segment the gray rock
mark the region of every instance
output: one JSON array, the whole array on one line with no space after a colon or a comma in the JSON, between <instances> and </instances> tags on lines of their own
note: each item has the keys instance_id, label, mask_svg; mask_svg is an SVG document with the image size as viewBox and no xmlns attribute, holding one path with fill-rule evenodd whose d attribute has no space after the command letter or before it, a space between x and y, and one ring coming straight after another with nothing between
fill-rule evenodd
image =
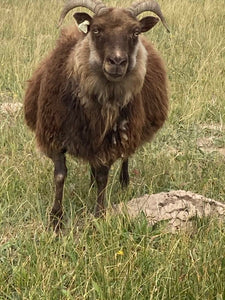
<instances>
[{"instance_id":1,"label":"gray rock","mask_svg":"<svg viewBox=\"0 0 225 300\"><path fill-rule=\"evenodd\" d=\"M175 232L179 229L190 228L192 227L192 222L193 218L197 216L201 218L204 217L209 217L209 216L222 218L225 214L225 204L203 196L198 194L193 193L189 191L179 190L175 191L165 192L151 195L145 195L139 198L135 198L131 200L125 204L121 203L113 207L115 213L123 213L128 214L131 218L137 217L140 213L144 213L149 223L149 224L153 225L159 222L164 220L168 221L168 227L171 232Z\"/></svg>"}]
</instances>

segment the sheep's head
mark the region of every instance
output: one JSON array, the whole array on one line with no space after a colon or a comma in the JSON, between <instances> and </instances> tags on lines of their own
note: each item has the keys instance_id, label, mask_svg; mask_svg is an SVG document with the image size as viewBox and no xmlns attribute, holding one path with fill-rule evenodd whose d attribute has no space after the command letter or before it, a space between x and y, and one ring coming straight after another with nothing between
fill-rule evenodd
<instances>
[{"instance_id":1,"label":"sheep's head","mask_svg":"<svg viewBox=\"0 0 225 300\"><path fill-rule=\"evenodd\" d=\"M135 17L145 11L151 11L158 15L166 28L169 31L159 6L158 3L153 0L149 1L140 1L136 2L130 7L125 9L119 8L108 8L99 0L71 0L66 4L64 9L62 12L60 22L61 23L66 14L72 9L79 6L86 7L95 13L93 17L86 13L75 13L74 16L78 25L83 32L89 36L90 42L90 62L96 71L104 74L105 77L110 81L119 81L135 67L139 43L139 34L147 31L157 24L159 19L152 16L143 17L140 21Z\"/></svg>"}]
</instances>

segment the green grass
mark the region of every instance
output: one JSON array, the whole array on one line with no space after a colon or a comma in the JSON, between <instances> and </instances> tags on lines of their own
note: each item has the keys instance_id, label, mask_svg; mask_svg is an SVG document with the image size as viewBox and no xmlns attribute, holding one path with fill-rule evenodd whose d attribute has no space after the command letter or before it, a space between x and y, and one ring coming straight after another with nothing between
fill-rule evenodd
<instances>
[{"instance_id":1,"label":"green grass","mask_svg":"<svg viewBox=\"0 0 225 300\"><path fill-rule=\"evenodd\" d=\"M96 220L89 216L95 201L95 189L89 189L89 167L68 156L68 176L64 195L65 229L63 236L56 236L45 228L48 226L48 215L53 199L53 168L51 162L36 152L34 137L24 123L22 112L15 116L0 114L0 162L1 166L0 183L0 299L161 299L225 299L225 235L224 224L215 220L196 220L196 229L194 233L166 234L162 223L153 228L149 227L143 216L135 220L130 220L124 217L107 215L104 220ZM211 145L214 150L225 148L225 135L224 131L225 109L224 89L225 85L225 45L224 0L168 0L159 2L172 30L169 36L160 23L150 33L146 34L160 51L166 62L170 84L170 113L168 121L151 144L146 145L135 154L130 163L131 183L127 191L121 191L118 183L119 163L114 165L111 172L107 194L108 201L115 203L150 193L180 189L190 190L221 201L225 199L225 158L217 151L208 151L200 146L199 140L211 138ZM6 102L23 102L25 83L38 63L51 49L59 33L56 27L62 2L58 1L1 0L0 15L0 62L1 66L0 79L0 104ZM65 22L73 22L71 13Z\"/></svg>"}]
</instances>

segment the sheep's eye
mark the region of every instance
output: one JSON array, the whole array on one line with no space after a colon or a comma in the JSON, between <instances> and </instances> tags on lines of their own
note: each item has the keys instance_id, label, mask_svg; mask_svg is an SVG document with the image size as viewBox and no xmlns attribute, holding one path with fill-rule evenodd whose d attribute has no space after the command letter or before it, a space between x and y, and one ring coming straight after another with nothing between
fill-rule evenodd
<instances>
[{"instance_id":1,"label":"sheep's eye","mask_svg":"<svg viewBox=\"0 0 225 300\"><path fill-rule=\"evenodd\" d=\"M91 31L96 35L98 35L100 33L100 29L96 28L95 28Z\"/></svg>"},{"instance_id":2,"label":"sheep's eye","mask_svg":"<svg viewBox=\"0 0 225 300\"><path fill-rule=\"evenodd\" d=\"M133 32L133 37L136 38L139 36L140 32L141 31L137 30Z\"/></svg>"}]
</instances>

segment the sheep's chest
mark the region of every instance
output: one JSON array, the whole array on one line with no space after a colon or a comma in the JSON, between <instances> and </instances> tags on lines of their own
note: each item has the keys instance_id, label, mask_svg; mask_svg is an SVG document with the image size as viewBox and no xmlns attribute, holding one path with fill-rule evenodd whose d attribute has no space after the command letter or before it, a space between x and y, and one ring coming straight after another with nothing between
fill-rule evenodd
<instances>
[{"instance_id":1,"label":"sheep's chest","mask_svg":"<svg viewBox=\"0 0 225 300\"><path fill-rule=\"evenodd\" d=\"M140 115L138 103L134 104L130 96L120 98L115 96L111 98L100 98L96 96L89 97L83 96L81 91L76 96L74 100L75 105L68 111L71 121L70 126L69 124L68 117L66 121L67 125L67 137L69 130L71 133L66 148L68 152L93 164L110 164L122 157L127 157L135 152L136 149L139 145L140 138L139 134L141 131L137 123L141 123L134 118L134 106L136 116Z\"/></svg>"},{"instance_id":2,"label":"sheep's chest","mask_svg":"<svg viewBox=\"0 0 225 300\"><path fill-rule=\"evenodd\" d=\"M87 149L90 149L89 154L87 159L93 164L111 164L119 158L128 156L136 150L130 145L131 138L131 134L129 126L129 120L124 118L119 117L112 125L105 123L105 127L101 125L101 120L99 120L99 125L97 122L95 128L90 129L90 137Z\"/></svg>"},{"instance_id":3,"label":"sheep's chest","mask_svg":"<svg viewBox=\"0 0 225 300\"><path fill-rule=\"evenodd\" d=\"M93 165L106 164L110 164L120 158L127 157L134 153L138 145L138 140L135 128L133 128L132 123L127 112L123 111L120 113L115 115L111 114L106 118L99 112L93 110L89 117L87 118L80 119L76 127L71 133L70 138L66 141L68 142L65 148L67 149L68 153L88 161ZM69 125L69 130L73 127Z\"/></svg>"}]
</instances>

